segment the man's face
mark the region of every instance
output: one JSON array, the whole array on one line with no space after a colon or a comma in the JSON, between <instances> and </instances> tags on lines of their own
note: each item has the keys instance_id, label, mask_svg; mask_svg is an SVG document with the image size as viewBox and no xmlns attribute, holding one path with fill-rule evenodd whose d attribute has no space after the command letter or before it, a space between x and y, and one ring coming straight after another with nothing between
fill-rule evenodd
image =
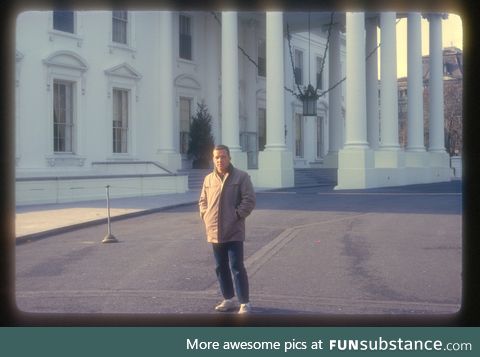
<instances>
[{"instance_id":1,"label":"man's face","mask_svg":"<svg viewBox=\"0 0 480 357\"><path fill-rule=\"evenodd\" d=\"M216 170L221 173L226 173L228 167L230 163L230 158L227 153L226 150L214 150L213 153L213 159Z\"/></svg>"}]
</instances>

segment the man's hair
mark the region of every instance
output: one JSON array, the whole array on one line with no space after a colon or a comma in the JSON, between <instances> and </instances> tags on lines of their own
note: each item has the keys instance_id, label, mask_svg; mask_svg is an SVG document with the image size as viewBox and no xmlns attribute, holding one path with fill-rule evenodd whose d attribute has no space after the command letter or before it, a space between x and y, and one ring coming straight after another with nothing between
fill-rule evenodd
<instances>
[{"instance_id":1,"label":"man's hair","mask_svg":"<svg viewBox=\"0 0 480 357\"><path fill-rule=\"evenodd\" d=\"M230 156L230 151L228 146L224 145L216 145L213 150L214 151L222 150L226 151L227 154L229 158Z\"/></svg>"}]
</instances>

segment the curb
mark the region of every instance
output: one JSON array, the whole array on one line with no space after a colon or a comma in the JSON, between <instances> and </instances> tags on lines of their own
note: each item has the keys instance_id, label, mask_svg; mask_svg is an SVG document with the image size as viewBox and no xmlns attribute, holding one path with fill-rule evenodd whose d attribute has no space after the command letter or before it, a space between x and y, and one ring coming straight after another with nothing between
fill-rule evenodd
<instances>
[{"instance_id":1,"label":"curb","mask_svg":"<svg viewBox=\"0 0 480 357\"><path fill-rule=\"evenodd\" d=\"M88 221L48 230L16 237L15 240L15 245L20 245L29 243L57 235L85 228L103 224L107 224L107 218L95 219ZM182 203L160 207L142 210L118 215L110 218L110 222L118 221L155 213L174 208L193 205L199 201L190 201L188 202Z\"/></svg>"}]
</instances>

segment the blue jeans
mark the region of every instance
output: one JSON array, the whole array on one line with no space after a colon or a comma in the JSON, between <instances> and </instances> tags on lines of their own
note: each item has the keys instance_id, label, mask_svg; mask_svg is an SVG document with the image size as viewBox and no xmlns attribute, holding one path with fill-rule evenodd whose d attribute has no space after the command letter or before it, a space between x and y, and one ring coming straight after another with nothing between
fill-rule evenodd
<instances>
[{"instance_id":1,"label":"blue jeans","mask_svg":"<svg viewBox=\"0 0 480 357\"><path fill-rule=\"evenodd\" d=\"M233 298L235 294L232 281L232 274L235 286L235 290L237 294L238 300L241 304L248 303L249 301L249 286L247 274L243 261L244 257L243 242L239 241L232 241L234 242L220 243L214 243L212 244L216 265L216 273L222 294L225 299Z\"/></svg>"}]
</instances>

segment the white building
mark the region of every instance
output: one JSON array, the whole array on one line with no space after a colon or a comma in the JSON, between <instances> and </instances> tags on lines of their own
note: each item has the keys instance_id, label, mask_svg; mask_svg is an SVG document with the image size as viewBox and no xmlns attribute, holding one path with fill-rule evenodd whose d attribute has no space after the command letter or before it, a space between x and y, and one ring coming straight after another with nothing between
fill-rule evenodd
<instances>
[{"instance_id":1,"label":"white building","mask_svg":"<svg viewBox=\"0 0 480 357\"><path fill-rule=\"evenodd\" d=\"M199 102L205 101L212 116L215 142L230 146L234 165L248 171L257 187L286 187L294 185L294 168L338 168L338 189L389 186L450 180L449 159L443 145L443 95L436 81L442 81L441 14L430 14L431 77L432 89L429 149L423 142L421 35L419 13L408 14L409 30L409 136L406 151L399 147L395 47L395 13L339 13L335 15L326 52L330 13L312 13L309 32L306 13L169 12L165 11L95 11L61 12L23 12L17 17L16 38L16 204L75 201L103 197L106 185L112 185L112 197L187 191L187 177L178 171L190 165L185 155L190 120ZM324 90L342 82L317 101L317 117L302 117L302 104L285 88L296 89L293 66L302 85L313 84ZM381 111L378 104L377 62L381 62ZM381 40L383 56L368 56ZM286 34L287 24L292 35L290 48ZM317 75L325 54L323 75ZM377 40L377 25L381 30L381 38Z\"/></svg>"}]
</instances>

